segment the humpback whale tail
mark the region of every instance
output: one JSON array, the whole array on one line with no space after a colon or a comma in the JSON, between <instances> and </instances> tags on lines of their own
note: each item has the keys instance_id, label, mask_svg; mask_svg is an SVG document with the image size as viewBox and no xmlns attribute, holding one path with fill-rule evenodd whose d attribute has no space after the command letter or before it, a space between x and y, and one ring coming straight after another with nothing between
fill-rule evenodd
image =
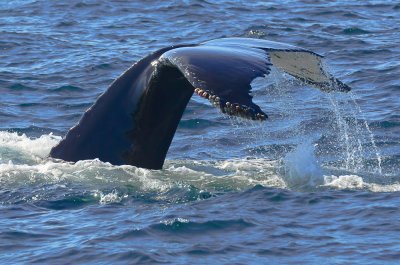
<instances>
[{"instance_id":1,"label":"humpback whale tail","mask_svg":"<svg viewBox=\"0 0 400 265\"><path fill-rule=\"evenodd\" d=\"M207 99L224 113L254 120L264 120L268 117L252 100L250 84L254 78L268 75L272 65L305 83L326 91L339 91L348 92L350 88L327 72L322 65L322 56L307 50L286 44L257 39L235 38L213 40L196 45L171 46L157 51L137 62L114 81L111 85L84 114L78 124L70 129L61 142L51 150L50 157L73 161L96 158L116 165L127 164L150 169L161 169L176 129L188 102L194 92Z\"/></svg>"}]
</instances>

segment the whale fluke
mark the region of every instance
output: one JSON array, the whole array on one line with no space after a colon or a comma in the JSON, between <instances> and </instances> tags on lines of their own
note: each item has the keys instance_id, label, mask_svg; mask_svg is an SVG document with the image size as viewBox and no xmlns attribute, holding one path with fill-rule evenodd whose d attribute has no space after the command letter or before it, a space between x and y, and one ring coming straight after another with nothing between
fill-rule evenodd
<instances>
[{"instance_id":1,"label":"whale fluke","mask_svg":"<svg viewBox=\"0 0 400 265\"><path fill-rule=\"evenodd\" d=\"M75 161L98 158L102 161L117 165L127 164L150 169L161 169L178 124L189 100L194 92L200 96L207 99L224 113L254 120L264 120L268 117L252 100L250 84L254 78L268 75L272 65L305 83L327 92L334 91L348 92L350 88L327 72L322 65L322 56L308 50L286 44L257 39L237 38L214 39L197 45L185 45L173 46L158 50L137 62L116 79L111 85L83 115L77 125L71 128L59 144L52 148L49 156L69 161Z\"/></svg>"}]
</instances>

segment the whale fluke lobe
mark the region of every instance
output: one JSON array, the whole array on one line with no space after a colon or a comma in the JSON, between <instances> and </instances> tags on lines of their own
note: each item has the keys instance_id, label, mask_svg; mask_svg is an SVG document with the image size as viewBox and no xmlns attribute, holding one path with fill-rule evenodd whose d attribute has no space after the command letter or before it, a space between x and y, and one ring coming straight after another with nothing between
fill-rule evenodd
<instances>
[{"instance_id":1,"label":"whale fluke lobe","mask_svg":"<svg viewBox=\"0 0 400 265\"><path fill-rule=\"evenodd\" d=\"M151 169L161 169L176 130L187 104L193 93L209 100L212 105L219 108L223 113L253 120L265 120L268 116L252 100L250 83L256 78L268 75L274 66L305 83L327 92L334 91L348 92L350 88L327 72L322 64L322 56L310 51L286 44L257 39L237 38L214 39L197 45L184 45L167 47L149 55L136 63L115 80L110 86L84 114L78 124L70 129L62 141L51 150L50 157L73 161L98 158L102 161L118 165L126 164Z\"/></svg>"}]
</instances>

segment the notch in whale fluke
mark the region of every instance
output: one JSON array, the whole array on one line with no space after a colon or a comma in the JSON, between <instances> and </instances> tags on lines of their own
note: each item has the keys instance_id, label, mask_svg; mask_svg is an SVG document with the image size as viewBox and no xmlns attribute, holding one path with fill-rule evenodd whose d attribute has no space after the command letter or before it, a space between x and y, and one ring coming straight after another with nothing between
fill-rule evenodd
<instances>
[{"instance_id":1,"label":"notch in whale fluke","mask_svg":"<svg viewBox=\"0 0 400 265\"><path fill-rule=\"evenodd\" d=\"M320 55L307 50L286 44L257 39L237 38L227 38L214 40L195 45L172 46L159 50L137 62L114 81L111 85L83 115L77 125L70 129L61 142L51 150L50 156L68 161L75 161L95 158L117 165L125 164L152 169L161 169L178 124L189 100L194 92L200 96L207 99L224 113L254 120L264 120L268 117L252 100L250 83L257 77L268 75L272 65L300 80L324 91L350 91L349 87L335 78L324 69Z\"/></svg>"}]
</instances>

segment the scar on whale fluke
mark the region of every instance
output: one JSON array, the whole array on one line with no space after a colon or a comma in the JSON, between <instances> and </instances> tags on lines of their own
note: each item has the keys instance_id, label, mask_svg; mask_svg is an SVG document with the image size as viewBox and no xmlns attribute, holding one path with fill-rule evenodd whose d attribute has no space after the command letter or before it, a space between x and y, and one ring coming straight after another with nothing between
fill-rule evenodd
<instances>
[{"instance_id":1,"label":"scar on whale fluke","mask_svg":"<svg viewBox=\"0 0 400 265\"><path fill-rule=\"evenodd\" d=\"M84 114L78 124L70 129L62 141L51 150L50 156L68 161L74 161L97 158L115 165L127 164L150 169L161 169L176 129L188 102L194 92L209 101L225 113L253 120L264 120L268 117L252 100L250 83L257 77L268 75L272 65L305 83L327 92L332 91L348 92L350 88L327 72L322 65L322 56L308 50L286 44L264 40L243 38L225 38L208 41L197 45L182 45L163 48L138 61L114 81L111 85Z\"/></svg>"}]
</instances>

